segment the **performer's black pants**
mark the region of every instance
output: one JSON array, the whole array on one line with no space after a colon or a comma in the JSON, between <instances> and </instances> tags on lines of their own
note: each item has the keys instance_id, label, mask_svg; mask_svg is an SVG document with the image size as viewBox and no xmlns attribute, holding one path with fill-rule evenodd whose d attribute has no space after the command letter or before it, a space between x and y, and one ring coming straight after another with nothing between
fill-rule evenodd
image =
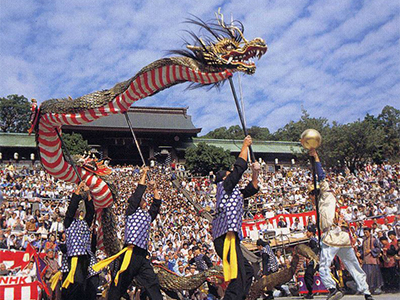
<instances>
[{"instance_id":1,"label":"performer's black pants","mask_svg":"<svg viewBox=\"0 0 400 300\"><path fill-rule=\"evenodd\" d=\"M67 290L63 288L61 288L61 298L62 300L67 299L67 295L66 294ZM67 272L63 272L62 275L61 285L62 285L66 278L68 274Z\"/></svg>"},{"instance_id":2,"label":"performer's black pants","mask_svg":"<svg viewBox=\"0 0 400 300\"><path fill-rule=\"evenodd\" d=\"M228 300L230 299L234 300L245 299L247 295L251 285L254 274L253 268L250 264L244 257L240 247L240 241L236 233L236 247L238 266L238 275L237 279L233 279L229 284L225 292L224 300ZM222 260L223 254L223 247L226 234L214 240L214 246L218 255ZM229 260L229 254L228 252L228 262Z\"/></svg>"},{"instance_id":3,"label":"performer's black pants","mask_svg":"<svg viewBox=\"0 0 400 300\"><path fill-rule=\"evenodd\" d=\"M84 255L82 256L78 256L77 266L74 277L74 283L70 284L67 289L62 288L62 299L69 300L86 300L85 292L86 280L88 273L89 260L89 256ZM71 268L71 261L72 257L68 257L68 263L69 271ZM69 275L65 272L65 276Z\"/></svg>"},{"instance_id":4,"label":"performer's black pants","mask_svg":"<svg viewBox=\"0 0 400 300\"><path fill-rule=\"evenodd\" d=\"M97 291L99 284L99 275L95 275L90 277L86 280L85 295L85 299L90 300L96 300L97 296Z\"/></svg>"},{"instance_id":5,"label":"performer's black pants","mask_svg":"<svg viewBox=\"0 0 400 300\"><path fill-rule=\"evenodd\" d=\"M312 294L313 288L314 279L314 275L315 271L317 268L314 268L314 262L312 261L310 261L306 268L304 278L306 287L308 291L308 294Z\"/></svg>"},{"instance_id":6,"label":"performer's black pants","mask_svg":"<svg viewBox=\"0 0 400 300\"><path fill-rule=\"evenodd\" d=\"M126 293L127 289L131 285L134 278L145 288L148 295L152 300L162 300L163 298L161 293L158 279L149 261L146 257L147 251L138 247L134 247L132 255L131 260L128 267L124 272L119 275L118 285L116 287L113 279L109 290L107 300L120 300L121 296ZM120 266L122 264L123 256L118 258L120 261Z\"/></svg>"}]
</instances>

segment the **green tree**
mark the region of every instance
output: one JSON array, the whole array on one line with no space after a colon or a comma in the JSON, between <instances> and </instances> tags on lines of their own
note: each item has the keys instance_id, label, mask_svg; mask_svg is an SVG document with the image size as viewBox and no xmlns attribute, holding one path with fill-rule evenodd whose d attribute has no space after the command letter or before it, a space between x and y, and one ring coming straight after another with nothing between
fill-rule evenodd
<instances>
[{"instance_id":1,"label":"green tree","mask_svg":"<svg viewBox=\"0 0 400 300\"><path fill-rule=\"evenodd\" d=\"M312 118L306 110L302 108L302 114L299 121L295 122L291 121L282 128L278 129L272 136L271 140L282 141L290 141L299 142L302 133L307 129L311 128L317 130L321 134L323 142L319 150L320 156L324 157L328 151L326 145L326 140L329 135L330 128L327 118ZM308 151L305 150L301 153L296 154L296 161L304 164L309 161Z\"/></svg>"},{"instance_id":2,"label":"green tree","mask_svg":"<svg viewBox=\"0 0 400 300\"><path fill-rule=\"evenodd\" d=\"M210 171L214 170L229 169L234 162L234 157L230 155L229 151L222 148L209 145L203 142L193 147L186 149L185 156L187 168L194 173L199 173L203 175L207 175Z\"/></svg>"},{"instance_id":3,"label":"green tree","mask_svg":"<svg viewBox=\"0 0 400 300\"><path fill-rule=\"evenodd\" d=\"M0 98L0 127L1 131L6 132L27 132L30 126L29 122L30 118L31 110L30 112L31 105L26 97L13 94L6 97Z\"/></svg>"},{"instance_id":4,"label":"green tree","mask_svg":"<svg viewBox=\"0 0 400 300\"><path fill-rule=\"evenodd\" d=\"M268 128L265 127L253 126L252 127L248 129L249 136L250 134L254 140L262 140L264 141L273 139L272 138L272 136ZM242 138L243 140L243 135Z\"/></svg>"},{"instance_id":5,"label":"green tree","mask_svg":"<svg viewBox=\"0 0 400 300\"><path fill-rule=\"evenodd\" d=\"M346 143L347 139L345 132L346 130L345 125L341 125L334 121L331 127L325 130L325 135L322 136L322 142L321 147L319 150L320 154L325 166L332 167L340 165L345 166L345 152L347 145Z\"/></svg>"},{"instance_id":6,"label":"green tree","mask_svg":"<svg viewBox=\"0 0 400 300\"><path fill-rule=\"evenodd\" d=\"M243 133L241 127L238 125L233 125L235 126L231 126L228 128L224 126L211 131L204 136L204 138L219 139L232 139L243 138Z\"/></svg>"},{"instance_id":7,"label":"green tree","mask_svg":"<svg viewBox=\"0 0 400 300\"><path fill-rule=\"evenodd\" d=\"M207 133L203 138L222 139L238 139L242 140L244 138L244 134L242 129L239 125L235 125L228 128L226 127L221 127ZM270 140L272 137L268 128L256 126L252 126L251 128L248 128L248 132L254 140Z\"/></svg>"},{"instance_id":8,"label":"green tree","mask_svg":"<svg viewBox=\"0 0 400 300\"><path fill-rule=\"evenodd\" d=\"M72 134L64 133L62 135L63 140L70 154L73 155L78 154L83 155L85 151L89 151L91 149L90 148L87 141L83 139L82 135L74 132Z\"/></svg>"},{"instance_id":9,"label":"green tree","mask_svg":"<svg viewBox=\"0 0 400 300\"><path fill-rule=\"evenodd\" d=\"M358 120L354 122L342 125L339 125L335 123L329 131L323 144L323 159L327 166L346 165L352 172L359 166L370 161L381 161L382 157L383 129L376 125L376 120L373 116L367 115L362 121Z\"/></svg>"},{"instance_id":10,"label":"green tree","mask_svg":"<svg viewBox=\"0 0 400 300\"><path fill-rule=\"evenodd\" d=\"M319 131L323 136L329 128L328 120L325 118L311 118L307 111L303 108L301 117L299 121L295 122L291 121L282 128L278 129L273 135L273 140L284 141L299 141L301 135L303 131L307 129L312 128Z\"/></svg>"},{"instance_id":11,"label":"green tree","mask_svg":"<svg viewBox=\"0 0 400 300\"><path fill-rule=\"evenodd\" d=\"M396 109L391 106L385 106L380 114L377 118L377 126L379 126L383 129L384 135L384 139L382 147L382 153L383 157L392 161L397 162L400 160L400 110Z\"/></svg>"}]
</instances>

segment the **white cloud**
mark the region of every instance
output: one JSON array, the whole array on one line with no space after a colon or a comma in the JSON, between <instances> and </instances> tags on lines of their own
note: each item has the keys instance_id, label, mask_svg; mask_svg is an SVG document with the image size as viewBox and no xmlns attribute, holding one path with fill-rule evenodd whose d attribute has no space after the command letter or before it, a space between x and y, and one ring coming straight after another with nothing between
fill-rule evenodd
<instances>
[{"instance_id":1,"label":"white cloud","mask_svg":"<svg viewBox=\"0 0 400 300\"><path fill-rule=\"evenodd\" d=\"M116 83L134 76L142 67L165 55L166 50L181 48L185 29L189 28L187 24L182 23L191 13L207 20L214 18L214 13L220 5L227 20L231 14L245 24L245 36L249 39L259 36L265 39L269 47L267 54L257 63L256 75L242 77L244 98L248 125L267 126L273 131L300 117L302 105L315 117L321 116L344 123L363 117L366 112L376 114L386 105L398 106L400 57L399 5L394 1L257 1L178 1L155 0L151 1L116 1L95 0L51 1L39 6L31 1L4 1L0 13L1 28L0 33L0 96L16 93L42 101L51 98L69 96L76 97L98 90L112 87ZM240 124L228 83L219 90L185 90L186 85L174 86L152 97L139 101L135 105L188 106L196 126L203 128L202 134L217 127Z\"/></svg>"}]
</instances>

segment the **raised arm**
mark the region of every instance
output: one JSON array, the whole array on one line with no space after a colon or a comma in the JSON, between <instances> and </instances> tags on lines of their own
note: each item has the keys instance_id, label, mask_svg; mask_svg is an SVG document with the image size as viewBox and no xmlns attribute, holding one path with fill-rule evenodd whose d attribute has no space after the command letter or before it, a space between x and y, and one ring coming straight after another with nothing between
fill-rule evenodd
<instances>
[{"instance_id":1,"label":"raised arm","mask_svg":"<svg viewBox=\"0 0 400 300\"><path fill-rule=\"evenodd\" d=\"M226 178L223 183L224 189L226 193L230 194L233 190L234 188L240 180L243 174L247 168L248 150L248 147L252 144L252 140L251 136L248 135L244 140L242 146L241 151L234 165L234 169L233 170Z\"/></svg>"},{"instance_id":2,"label":"raised arm","mask_svg":"<svg viewBox=\"0 0 400 300\"><path fill-rule=\"evenodd\" d=\"M97 236L95 228L93 228L92 232L91 247L91 251L94 253L96 253L97 240Z\"/></svg>"},{"instance_id":3,"label":"raised arm","mask_svg":"<svg viewBox=\"0 0 400 300\"><path fill-rule=\"evenodd\" d=\"M87 196L89 197L85 199L86 213L85 217L85 221L86 221L89 227L90 227L92 223L94 218L95 212L93 201L89 200L90 195Z\"/></svg>"},{"instance_id":4,"label":"raised arm","mask_svg":"<svg viewBox=\"0 0 400 300\"><path fill-rule=\"evenodd\" d=\"M64 227L67 228L69 227L74 219L77 210L79 205L80 200L82 200L82 195L81 197L80 193L85 183L83 180L82 182L80 182L77 188L73 194L70 201L66 214L64 221Z\"/></svg>"},{"instance_id":5,"label":"raised arm","mask_svg":"<svg viewBox=\"0 0 400 300\"><path fill-rule=\"evenodd\" d=\"M154 188L154 198L151 206L149 210L149 213L151 217L152 221L156 218L159 212L161 204L161 195L154 181L151 181L150 184L151 187Z\"/></svg>"},{"instance_id":6,"label":"raised arm","mask_svg":"<svg viewBox=\"0 0 400 300\"><path fill-rule=\"evenodd\" d=\"M310 149L309 151L309 155L314 157L315 159L316 169L318 180L319 181L321 181L325 179L325 173L323 169L317 152L316 149Z\"/></svg>"},{"instance_id":7,"label":"raised arm","mask_svg":"<svg viewBox=\"0 0 400 300\"><path fill-rule=\"evenodd\" d=\"M258 180L259 174L261 167L259 163L258 162L254 162L251 167L252 171L252 179L244 189L242 190L241 191L243 195L243 198L247 198L252 196L256 194L259 190L258 184L259 182Z\"/></svg>"},{"instance_id":8,"label":"raised arm","mask_svg":"<svg viewBox=\"0 0 400 300\"><path fill-rule=\"evenodd\" d=\"M85 220L89 227L91 226L95 214L95 210L94 206L93 201L91 201L90 189L86 184L82 186L84 192L86 192L87 196L85 199L85 205L86 211Z\"/></svg>"},{"instance_id":9,"label":"raised arm","mask_svg":"<svg viewBox=\"0 0 400 300\"><path fill-rule=\"evenodd\" d=\"M247 135L244 140L242 146L241 151L239 155L239 157L246 161L247 163L248 157L248 153L249 149L248 149L249 147L252 143L252 139L250 135Z\"/></svg>"},{"instance_id":10,"label":"raised arm","mask_svg":"<svg viewBox=\"0 0 400 300\"><path fill-rule=\"evenodd\" d=\"M143 172L138 185L135 191L130 197L128 200L128 207L126 213L126 215L130 215L134 213L137 209L138 208L143 195L145 191L147 186L145 185L147 173L149 169L148 167L146 167L142 168Z\"/></svg>"}]
</instances>

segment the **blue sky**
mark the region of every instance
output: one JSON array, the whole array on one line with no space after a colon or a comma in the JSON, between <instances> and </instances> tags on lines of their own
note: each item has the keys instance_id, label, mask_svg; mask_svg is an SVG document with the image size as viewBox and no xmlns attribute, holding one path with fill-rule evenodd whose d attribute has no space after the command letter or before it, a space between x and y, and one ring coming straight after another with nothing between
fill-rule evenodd
<instances>
[{"instance_id":1,"label":"blue sky","mask_svg":"<svg viewBox=\"0 0 400 300\"><path fill-rule=\"evenodd\" d=\"M234 18L243 21L246 39L261 37L268 43L269 51L257 64L257 72L252 76L241 76L247 122L249 126L255 125L267 127L273 132L291 120L298 121L303 106L314 117L325 117L332 121L346 123L364 117L366 113L377 115L386 104L399 108L400 82L400 1L304 1L300 0L284 1L196 1L192 0L168 1L114 1L92 0L46 1L2 0L0 12L0 97L16 93L42 101L52 98L71 96L75 98L93 91L112 87L116 83L132 77L144 66L161 57L165 57L168 50L182 48L187 24L182 23L191 13L205 20L212 19L219 6L227 19L233 14ZM203 128L202 135L217 127L240 124L228 83L219 90L185 90L188 84L181 84L163 91L154 96L140 100L134 105L153 106L188 107L196 126Z\"/></svg>"}]
</instances>

